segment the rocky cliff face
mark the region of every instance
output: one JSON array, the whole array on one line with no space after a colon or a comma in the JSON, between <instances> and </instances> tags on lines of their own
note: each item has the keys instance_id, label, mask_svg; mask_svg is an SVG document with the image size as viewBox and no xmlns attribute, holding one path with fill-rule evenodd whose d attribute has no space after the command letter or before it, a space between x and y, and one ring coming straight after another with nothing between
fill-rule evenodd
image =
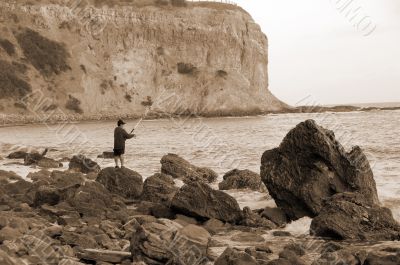
<instances>
[{"instance_id":1,"label":"rocky cliff face","mask_svg":"<svg viewBox=\"0 0 400 265\"><path fill-rule=\"evenodd\" d=\"M2 2L0 6L1 39L0 60L1 81L0 92L1 111L6 118L19 119L23 113L25 119L62 118L66 115L77 119L123 117L134 117L143 115L148 110L153 114L195 114L207 116L252 114L281 109L286 106L268 91L268 65L267 38L249 15L239 8L226 8L222 5L190 5L183 7L152 5L138 8L129 6L99 7L79 7L72 4L11 4Z\"/></svg>"}]
</instances>

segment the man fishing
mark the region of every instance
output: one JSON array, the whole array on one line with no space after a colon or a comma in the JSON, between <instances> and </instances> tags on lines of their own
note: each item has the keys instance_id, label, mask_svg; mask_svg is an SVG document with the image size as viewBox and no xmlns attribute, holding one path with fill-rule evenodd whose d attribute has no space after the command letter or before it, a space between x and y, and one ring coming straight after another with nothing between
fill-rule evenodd
<instances>
[{"instance_id":1,"label":"man fishing","mask_svg":"<svg viewBox=\"0 0 400 265\"><path fill-rule=\"evenodd\" d=\"M119 119L117 123L118 127L115 128L114 133L114 156L115 164L116 164L115 168L119 168L118 160L120 160L121 166L122 169L124 166L125 141L134 137L135 137L135 134L133 134L134 129L130 132L132 133L127 133L125 129L124 130L124 125L126 124L123 120Z\"/></svg>"}]
</instances>

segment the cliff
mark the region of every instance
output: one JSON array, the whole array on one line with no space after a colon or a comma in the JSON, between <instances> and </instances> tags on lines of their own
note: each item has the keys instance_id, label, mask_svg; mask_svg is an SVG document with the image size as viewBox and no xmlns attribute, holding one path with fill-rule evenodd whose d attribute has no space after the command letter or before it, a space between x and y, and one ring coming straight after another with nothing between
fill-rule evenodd
<instances>
[{"instance_id":1,"label":"cliff","mask_svg":"<svg viewBox=\"0 0 400 265\"><path fill-rule=\"evenodd\" d=\"M255 114L270 111L278 111L286 106L268 91L268 43L266 37L250 15L240 8L221 4L189 4L185 6L174 6L162 1L156 1L151 5L136 6L128 5L100 6L76 5L76 1L66 1L62 4L54 3L0 3L0 14L1 33L0 42L0 111L4 122L20 122L68 119L76 120L87 119L100 119L120 117L139 117L148 112L152 116L164 116L168 114L192 114L206 116Z\"/></svg>"}]
</instances>

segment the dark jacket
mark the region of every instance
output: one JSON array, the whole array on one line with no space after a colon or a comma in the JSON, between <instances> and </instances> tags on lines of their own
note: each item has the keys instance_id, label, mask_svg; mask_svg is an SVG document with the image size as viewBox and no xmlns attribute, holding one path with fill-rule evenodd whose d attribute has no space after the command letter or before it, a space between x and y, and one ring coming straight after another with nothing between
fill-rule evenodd
<instances>
[{"instance_id":1,"label":"dark jacket","mask_svg":"<svg viewBox=\"0 0 400 265\"><path fill-rule=\"evenodd\" d=\"M125 141L134 137L136 135L127 133L124 129L120 127L116 127L114 131L114 149L125 149Z\"/></svg>"}]
</instances>

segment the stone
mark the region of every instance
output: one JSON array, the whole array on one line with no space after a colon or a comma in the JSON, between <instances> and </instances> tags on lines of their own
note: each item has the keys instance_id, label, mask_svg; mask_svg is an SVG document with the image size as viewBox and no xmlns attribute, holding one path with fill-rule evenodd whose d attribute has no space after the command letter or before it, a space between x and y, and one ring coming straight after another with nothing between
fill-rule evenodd
<instances>
[{"instance_id":1,"label":"stone","mask_svg":"<svg viewBox=\"0 0 400 265\"><path fill-rule=\"evenodd\" d=\"M161 160L161 172L168 175L172 176L174 178L197 180L202 180L210 183L215 181L218 177L218 174L211 169L198 167L193 165L184 159L175 154L169 154L164 156Z\"/></svg>"},{"instance_id":2,"label":"stone","mask_svg":"<svg viewBox=\"0 0 400 265\"><path fill-rule=\"evenodd\" d=\"M60 238L61 243L69 245L73 247L77 246L81 248L91 248L95 249L99 247L95 239L86 235L68 231L63 231L63 232Z\"/></svg>"},{"instance_id":3,"label":"stone","mask_svg":"<svg viewBox=\"0 0 400 265\"><path fill-rule=\"evenodd\" d=\"M37 172L30 172L27 176L27 178L31 179L33 182L37 182L40 181L49 183L50 182L50 178L51 172L46 169L43 169Z\"/></svg>"},{"instance_id":4,"label":"stone","mask_svg":"<svg viewBox=\"0 0 400 265\"><path fill-rule=\"evenodd\" d=\"M31 165L37 165L40 160L44 159L44 155L37 153L28 153L24 158L24 165L28 166Z\"/></svg>"},{"instance_id":5,"label":"stone","mask_svg":"<svg viewBox=\"0 0 400 265\"><path fill-rule=\"evenodd\" d=\"M207 249L209 241L211 237L207 231L201 227L194 225L183 227L169 220L163 220L159 222L146 223L140 226L136 226L135 230L132 234L131 243L131 251L134 262L145 262L148 264L176 264L180 265L189 264L203 264L207 259Z\"/></svg>"},{"instance_id":6,"label":"stone","mask_svg":"<svg viewBox=\"0 0 400 265\"><path fill-rule=\"evenodd\" d=\"M219 185L220 190L243 189L249 189L251 190L265 192L266 190L265 186L261 179L260 175L256 173L249 170L241 170L235 169L226 173L223 177L223 181Z\"/></svg>"},{"instance_id":7,"label":"stone","mask_svg":"<svg viewBox=\"0 0 400 265\"><path fill-rule=\"evenodd\" d=\"M288 220L285 213L280 209L279 208L275 208L265 207L261 213L261 215L262 217L267 219L271 221L277 225L279 227L283 227L287 224Z\"/></svg>"},{"instance_id":8,"label":"stone","mask_svg":"<svg viewBox=\"0 0 400 265\"><path fill-rule=\"evenodd\" d=\"M274 231L272 232L273 236L278 237L288 237L292 236L290 232L286 231L282 231L278 230L279 231Z\"/></svg>"},{"instance_id":9,"label":"stone","mask_svg":"<svg viewBox=\"0 0 400 265\"><path fill-rule=\"evenodd\" d=\"M23 235L17 230L19 229L9 227L8 225L0 230L0 243L2 243L7 240L11 241Z\"/></svg>"},{"instance_id":10,"label":"stone","mask_svg":"<svg viewBox=\"0 0 400 265\"><path fill-rule=\"evenodd\" d=\"M240 222L241 225L249 227L259 228L263 228L268 229L268 230L277 228L277 226L272 222L262 217L256 213L252 212L250 208L248 207L244 207L243 212L242 219Z\"/></svg>"},{"instance_id":11,"label":"stone","mask_svg":"<svg viewBox=\"0 0 400 265\"><path fill-rule=\"evenodd\" d=\"M53 159L44 157L38 161L37 164L39 167L46 168L59 168L63 166L63 164Z\"/></svg>"},{"instance_id":12,"label":"stone","mask_svg":"<svg viewBox=\"0 0 400 265\"><path fill-rule=\"evenodd\" d=\"M390 210L371 203L363 194L346 192L334 195L326 201L319 215L312 220L310 231L312 235L331 238L338 240L350 239L355 240L379 241L400 240L400 224L394 219Z\"/></svg>"},{"instance_id":13,"label":"stone","mask_svg":"<svg viewBox=\"0 0 400 265\"><path fill-rule=\"evenodd\" d=\"M258 263L255 258L254 258L248 254L248 253L233 249L229 247L225 249L225 250L220 257L216 260L214 264L217 265L258 265Z\"/></svg>"},{"instance_id":14,"label":"stone","mask_svg":"<svg viewBox=\"0 0 400 265\"><path fill-rule=\"evenodd\" d=\"M98 172L100 171L100 167L97 163L90 159L82 155L75 155L77 156L73 156L71 160L69 162L69 169L72 170L86 174L93 172Z\"/></svg>"},{"instance_id":15,"label":"stone","mask_svg":"<svg viewBox=\"0 0 400 265\"><path fill-rule=\"evenodd\" d=\"M343 147L335 138L334 133L319 126L312 120L308 120L298 125L288 133L278 148L267 151L263 154L261 164L261 177L278 207L284 211L290 220L296 220L305 216L314 217L318 215L322 208L324 199L328 198L337 193L346 192L358 192L364 194L369 203L379 204L375 180L367 158L359 147L354 147L350 152L346 152Z\"/></svg>"},{"instance_id":16,"label":"stone","mask_svg":"<svg viewBox=\"0 0 400 265\"><path fill-rule=\"evenodd\" d=\"M204 182L190 182L189 184L185 184L176 194L172 200L171 204L171 208L179 213L196 218L205 220L213 218L226 222L237 223L242 219L242 214L239 205L235 199L229 195L221 191L214 190Z\"/></svg>"},{"instance_id":17,"label":"stone","mask_svg":"<svg viewBox=\"0 0 400 265\"><path fill-rule=\"evenodd\" d=\"M387 254L380 252L372 252L370 253L369 253L364 264L367 265L399 265L400 263L400 252L397 252L397 254Z\"/></svg>"},{"instance_id":18,"label":"stone","mask_svg":"<svg viewBox=\"0 0 400 265\"><path fill-rule=\"evenodd\" d=\"M52 171L50 177L50 183L51 185L56 187L59 189L66 189L71 187L78 186L82 185L85 181L85 178L83 174L79 172L61 171Z\"/></svg>"},{"instance_id":19,"label":"stone","mask_svg":"<svg viewBox=\"0 0 400 265\"><path fill-rule=\"evenodd\" d=\"M56 188L51 186L40 186L36 192L35 194L34 201L34 206L36 207L40 206L44 204L49 204L47 205L53 206L59 203L61 199L61 195L60 191Z\"/></svg>"},{"instance_id":20,"label":"stone","mask_svg":"<svg viewBox=\"0 0 400 265\"><path fill-rule=\"evenodd\" d=\"M141 200L144 200L157 203L164 203L168 206L173 197L180 188L176 187L173 179L171 176L158 173L148 178L144 181L143 190L141 197Z\"/></svg>"},{"instance_id":21,"label":"stone","mask_svg":"<svg viewBox=\"0 0 400 265\"><path fill-rule=\"evenodd\" d=\"M25 151L16 151L11 153L6 157L9 159L24 159L25 157L28 153Z\"/></svg>"},{"instance_id":22,"label":"stone","mask_svg":"<svg viewBox=\"0 0 400 265\"><path fill-rule=\"evenodd\" d=\"M221 221L216 219L210 219L204 223L203 226L209 233L213 234L213 235L225 230L226 228L225 224Z\"/></svg>"},{"instance_id":23,"label":"stone","mask_svg":"<svg viewBox=\"0 0 400 265\"><path fill-rule=\"evenodd\" d=\"M107 262L115 264L131 258L131 253L129 252L117 251L113 251L101 249L85 249L82 251L77 253L77 256L81 259L92 261L95 261L96 263L101 262Z\"/></svg>"},{"instance_id":24,"label":"stone","mask_svg":"<svg viewBox=\"0 0 400 265\"><path fill-rule=\"evenodd\" d=\"M17 181L23 180L22 177L21 177L14 172L10 171L8 171L0 170L0 184L4 184L3 185L11 183Z\"/></svg>"},{"instance_id":25,"label":"stone","mask_svg":"<svg viewBox=\"0 0 400 265\"><path fill-rule=\"evenodd\" d=\"M100 171L97 177L96 181L100 183L106 187L110 192L118 195L128 199L132 199L139 198L142 193L143 189L143 180L142 176L138 173L134 171L127 168L113 168L109 167L104 169Z\"/></svg>"}]
</instances>

